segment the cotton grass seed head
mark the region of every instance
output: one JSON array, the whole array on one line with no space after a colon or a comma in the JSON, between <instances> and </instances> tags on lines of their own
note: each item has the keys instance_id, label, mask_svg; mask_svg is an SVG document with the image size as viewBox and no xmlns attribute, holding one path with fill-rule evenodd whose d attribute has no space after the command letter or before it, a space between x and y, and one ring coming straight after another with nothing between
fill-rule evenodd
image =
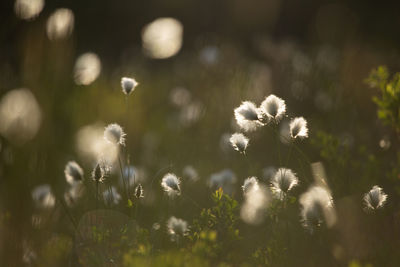
<instances>
[{"instance_id":1,"label":"cotton grass seed head","mask_svg":"<svg viewBox=\"0 0 400 267\"><path fill-rule=\"evenodd\" d=\"M135 188L135 197L139 199L139 198L143 198L144 196L144 192L143 188L141 184L137 184L139 185Z\"/></svg>"},{"instance_id":2,"label":"cotton grass seed head","mask_svg":"<svg viewBox=\"0 0 400 267\"><path fill-rule=\"evenodd\" d=\"M70 161L66 164L64 172L66 180L70 185L74 185L76 183L82 182L84 173L82 168L79 165L79 164L74 161Z\"/></svg>"},{"instance_id":3,"label":"cotton grass seed head","mask_svg":"<svg viewBox=\"0 0 400 267\"><path fill-rule=\"evenodd\" d=\"M261 118L263 121L267 121L271 120L277 123L283 118L286 112L286 105L284 100L272 94L271 94L261 103L260 108L260 114Z\"/></svg>"},{"instance_id":4,"label":"cotton grass seed head","mask_svg":"<svg viewBox=\"0 0 400 267\"><path fill-rule=\"evenodd\" d=\"M241 133L234 133L230 138L230 142L234 149L239 152L245 154L249 141L249 139Z\"/></svg>"},{"instance_id":5,"label":"cotton grass seed head","mask_svg":"<svg viewBox=\"0 0 400 267\"><path fill-rule=\"evenodd\" d=\"M257 129L258 127L262 126L262 124L259 120L259 111L255 104L252 102L248 101L244 101L241 105L234 110L234 112L235 118L239 127L245 131L253 131Z\"/></svg>"},{"instance_id":6,"label":"cotton grass seed head","mask_svg":"<svg viewBox=\"0 0 400 267\"><path fill-rule=\"evenodd\" d=\"M255 225L259 224L263 222L265 218L266 211L270 202L270 195L266 187L261 184L260 185L256 184L258 185L247 188L249 189L244 195L244 202L241 207L240 214L242 220L246 223L250 224Z\"/></svg>"},{"instance_id":7,"label":"cotton grass seed head","mask_svg":"<svg viewBox=\"0 0 400 267\"><path fill-rule=\"evenodd\" d=\"M247 178L246 178L242 186L243 192L245 194L249 192L251 192L251 190L257 190L259 189L259 185L258 182L257 177L249 177Z\"/></svg>"},{"instance_id":8,"label":"cotton grass seed head","mask_svg":"<svg viewBox=\"0 0 400 267\"><path fill-rule=\"evenodd\" d=\"M289 191L294 187L298 185L298 179L296 175L292 170L284 168L279 168L271 180L271 187L272 191L277 198L281 200L283 200L286 196Z\"/></svg>"},{"instance_id":9,"label":"cotton grass seed head","mask_svg":"<svg viewBox=\"0 0 400 267\"><path fill-rule=\"evenodd\" d=\"M181 192L180 189L180 180L175 174L169 173L162 178L162 180L161 185L164 191L171 197L179 196Z\"/></svg>"},{"instance_id":10,"label":"cotton grass seed head","mask_svg":"<svg viewBox=\"0 0 400 267\"><path fill-rule=\"evenodd\" d=\"M325 188L318 186L313 186L306 192L301 195L299 201L301 205L301 218L302 225L312 233L316 229L322 225L325 220L328 225L334 216L333 200L331 195Z\"/></svg>"},{"instance_id":11,"label":"cotton grass seed head","mask_svg":"<svg viewBox=\"0 0 400 267\"><path fill-rule=\"evenodd\" d=\"M122 90L125 95L129 95L130 94L134 91L135 87L139 85L139 84L135 79L126 77L123 77L121 80L121 84Z\"/></svg>"},{"instance_id":12,"label":"cotton grass seed head","mask_svg":"<svg viewBox=\"0 0 400 267\"><path fill-rule=\"evenodd\" d=\"M184 236L188 234L189 229L188 228L188 223L185 221L176 217L172 216L173 217L170 217L167 223L167 227L168 233L169 234L172 241L177 241L179 238Z\"/></svg>"},{"instance_id":13,"label":"cotton grass seed head","mask_svg":"<svg viewBox=\"0 0 400 267\"><path fill-rule=\"evenodd\" d=\"M92 172L92 179L96 182L103 182L107 176L108 176L111 171L111 166L108 165L104 160L100 160L96 165Z\"/></svg>"},{"instance_id":14,"label":"cotton grass seed head","mask_svg":"<svg viewBox=\"0 0 400 267\"><path fill-rule=\"evenodd\" d=\"M375 184L371 190L364 195L363 199L366 211L374 211L383 207L387 200L388 195L384 193L383 189Z\"/></svg>"},{"instance_id":15,"label":"cotton grass seed head","mask_svg":"<svg viewBox=\"0 0 400 267\"><path fill-rule=\"evenodd\" d=\"M307 122L303 117L298 117L293 119L292 119L289 125L290 129L290 134L293 139L294 139L298 138L303 139L308 137L308 133Z\"/></svg>"},{"instance_id":16,"label":"cotton grass seed head","mask_svg":"<svg viewBox=\"0 0 400 267\"><path fill-rule=\"evenodd\" d=\"M52 192L50 185L46 184L44 184L34 188L32 192L32 197L37 207L43 209L49 209L54 207L56 200L55 196Z\"/></svg>"},{"instance_id":17,"label":"cotton grass seed head","mask_svg":"<svg viewBox=\"0 0 400 267\"><path fill-rule=\"evenodd\" d=\"M126 135L123 130L121 126L115 123L111 124L109 124L105 129L104 134L104 138L109 142L115 145L125 145L125 137Z\"/></svg>"}]
</instances>

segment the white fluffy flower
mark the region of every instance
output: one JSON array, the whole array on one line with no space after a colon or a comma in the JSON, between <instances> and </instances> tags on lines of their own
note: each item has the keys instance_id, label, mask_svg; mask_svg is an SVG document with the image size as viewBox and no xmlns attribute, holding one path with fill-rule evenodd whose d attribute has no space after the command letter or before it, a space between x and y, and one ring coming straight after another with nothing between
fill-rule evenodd
<instances>
[{"instance_id":1,"label":"white fluffy flower","mask_svg":"<svg viewBox=\"0 0 400 267\"><path fill-rule=\"evenodd\" d=\"M234 110L235 118L237 122L237 123L240 127L241 128L246 131L253 131L257 129L258 127L262 126L262 124L259 120L259 111L255 104L252 102L248 101L244 101L241 105Z\"/></svg>"},{"instance_id":2,"label":"white fluffy flower","mask_svg":"<svg viewBox=\"0 0 400 267\"><path fill-rule=\"evenodd\" d=\"M190 165L188 165L184 167L182 173L184 178L186 178L193 182L197 181L200 178L198 173L196 169L192 166Z\"/></svg>"},{"instance_id":3,"label":"white fluffy flower","mask_svg":"<svg viewBox=\"0 0 400 267\"><path fill-rule=\"evenodd\" d=\"M249 141L249 139L241 133L235 133L229 138L230 142L234 149L238 151L239 152L244 154L247 148Z\"/></svg>"},{"instance_id":4,"label":"white fluffy flower","mask_svg":"<svg viewBox=\"0 0 400 267\"><path fill-rule=\"evenodd\" d=\"M126 135L123 130L121 126L115 123L111 124L109 124L105 129L104 134L104 138L111 143L117 145L125 145L125 137Z\"/></svg>"},{"instance_id":5,"label":"white fluffy flower","mask_svg":"<svg viewBox=\"0 0 400 267\"><path fill-rule=\"evenodd\" d=\"M79 164L74 161L69 161L66 165L64 170L65 176L67 182L72 185L74 184L82 181L84 173L82 169L79 165Z\"/></svg>"},{"instance_id":6,"label":"white fluffy flower","mask_svg":"<svg viewBox=\"0 0 400 267\"><path fill-rule=\"evenodd\" d=\"M290 190L298 184L298 179L295 173L292 172L292 170L284 168L279 168L272 179L271 180L271 186L272 190L277 198L283 200L284 198Z\"/></svg>"},{"instance_id":7,"label":"white fluffy flower","mask_svg":"<svg viewBox=\"0 0 400 267\"><path fill-rule=\"evenodd\" d=\"M293 119L292 119L289 125L290 129L290 133L292 138L299 138L301 139L306 138L308 137L308 133L307 122L303 117L298 117Z\"/></svg>"},{"instance_id":8,"label":"white fluffy flower","mask_svg":"<svg viewBox=\"0 0 400 267\"><path fill-rule=\"evenodd\" d=\"M245 200L242 206L240 211L240 215L243 221L249 224L253 224L254 225L262 223L265 218L267 208L269 204L270 199L270 195L268 191L265 186L260 185L259 186L257 182L257 186L253 186L249 188L248 192L245 193Z\"/></svg>"},{"instance_id":9,"label":"white fluffy flower","mask_svg":"<svg viewBox=\"0 0 400 267\"><path fill-rule=\"evenodd\" d=\"M175 174L169 173L162 178L162 180L161 185L166 193L169 194L167 195L173 197L175 196L179 196L181 192L180 189L180 180Z\"/></svg>"},{"instance_id":10,"label":"white fluffy flower","mask_svg":"<svg viewBox=\"0 0 400 267\"><path fill-rule=\"evenodd\" d=\"M284 100L272 94L271 94L261 103L260 108L260 115L263 121L267 121L272 120L277 123L278 122L284 117L286 110L286 105Z\"/></svg>"},{"instance_id":11,"label":"white fluffy flower","mask_svg":"<svg viewBox=\"0 0 400 267\"><path fill-rule=\"evenodd\" d=\"M103 193L103 198L105 202L106 203L110 205L112 204L116 205L120 202L122 198L120 194L119 194L117 190L113 185L111 188L107 188Z\"/></svg>"},{"instance_id":12,"label":"white fluffy flower","mask_svg":"<svg viewBox=\"0 0 400 267\"><path fill-rule=\"evenodd\" d=\"M106 161L102 160L100 160L96 165L92 172L92 179L97 182L103 182L107 176L108 176L111 171L111 166L108 165Z\"/></svg>"},{"instance_id":13,"label":"white fluffy flower","mask_svg":"<svg viewBox=\"0 0 400 267\"><path fill-rule=\"evenodd\" d=\"M35 187L32 192L32 197L35 202L36 206L40 208L46 209L54 207L56 200L55 196L52 192L50 185L46 184Z\"/></svg>"},{"instance_id":14,"label":"white fluffy flower","mask_svg":"<svg viewBox=\"0 0 400 267\"><path fill-rule=\"evenodd\" d=\"M318 186L313 186L306 192L301 195L299 201L301 205L301 211L302 223L305 228L313 232L315 228L319 227L326 220L328 224L332 221L334 211L333 204L333 200L331 195L325 188Z\"/></svg>"},{"instance_id":15,"label":"white fluffy flower","mask_svg":"<svg viewBox=\"0 0 400 267\"><path fill-rule=\"evenodd\" d=\"M250 177L246 178L242 186L243 192L245 194L251 191L252 190L258 190L259 188L259 186L258 181L256 177Z\"/></svg>"},{"instance_id":16,"label":"white fluffy flower","mask_svg":"<svg viewBox=\"0 0 400 267\"><path fill-rule=\"evenodd\" d=\"M388 195L384 193L383 189L376 185L369 191L369 192L364 195L363 199L366 211L367 210L375 210L383 207L387 199Z\"/></svg>"},{"instance_id":17,"label":"white fluffy flower","mask_svg":"<svg viewBox=\"0 0 400 267\"><path fill-rule=\"evenodd\" d=\"M139 84L135 79L126 77L123 77L121 80L121 85L123 93L127 95L131 94L134 91L135 87L139 85Z\"/></svg>"},{"instance_id":18,"label":"white fluffy flower","mask_svg":"<svg viewBox=\"0 0 400 267\"><path fill-rule=\"evenodd\" d=\"M171 217L170 217L167 223L167 225L168 233L173 241L177 240L181 237L187 235L188 231L189 231L187 222L181 219L180 219L173 216Z\"/></svg>"}]
</instances>

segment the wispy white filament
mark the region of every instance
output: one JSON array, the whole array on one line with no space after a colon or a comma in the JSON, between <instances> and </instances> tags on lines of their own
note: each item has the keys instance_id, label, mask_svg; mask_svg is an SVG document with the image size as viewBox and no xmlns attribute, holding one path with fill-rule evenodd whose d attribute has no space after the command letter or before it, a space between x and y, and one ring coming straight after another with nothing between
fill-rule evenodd
<instances>
[{"instance_id":1,"label":"wispy white filament","mask_svg":"<svg viewBox=\"0 0 400 267\"><path fill-rule=\"evenodd\" d=\"M162 178L162 180L161 185L164 191L171 197L179 196L181 192L180 189L180 180L175 174L169 173Z\"/></svg>"},{"instance_id":2,"label":"wispy white filament","mask_svg":"<svg viewBox=\"0 0 400 267\"><path fill-rule=\"evenodd\" d=\"M292 170L284 168L279 168L272 179L271 180L271 187L274 194L278 199L284 199L289 191L298 184L298 179L296 175Z\"/></svg>"},{"instance_id":3,"label":"wispy white filament","mask_svg":"<svg viewBox=\"0 0 400 267\"><path fill-rule=\"evenodd\" d=\"M167 223L168 234L169 234L172 241L175 241L184 236L188 234L189 229L188 228L188 223L185 221L176 217L172 216L173 217L170 217Z\"/></svg>"},{"instance_id":4,"label":"wispy white filament","mask_svg":"<svg viewBox=\"0 0 400 267\"><path fill-rule=\"evenodd\" d=\"M303 139L308 137L308 133L307 122L303 117L299 117L292 119L289 125L290 129L290 133L292 138L298 138Z\"/></svg>"},{"instance_id":5,"label":"wispy white filament","mask_svg":"<svg viewBox=\"0 0 400 267\"><path fill-rule=\"evenodd\" d=\"M328 226L333 224L335 219L333 204L333 200L331 195L325 188L318 186L313 186L306 192L301 195L299 201L301 205L301 214L302 222L303 226L311 232L313 232L316 228L320 227L323 222L326 221Z\"/></svg>"},{"instance_id":6,"label":"wispy white filament","mask_svg":"<svg viewBox=\"0 0 400 267\"><path fill-rule=\"evenodd\" d=\"M104 138L111 143L117 145L125 145L125 137L126 135L123 130L121 126L115 123L113 124L109 124L105 129L104 134Z\"/></svg>"},{"instance_id":7,"label":"wispy white filament","mask_svg":"<svg viewBox=\"0 0 400 267\"><path fill-rule=\"evenodd\" d=\"M388 195L384 193L383 189L375 184L371 190L364 195L363 199L366 211L367 210L374 210L379 209L383 207L387 199Z\"/></svg>"},{"instance_id":8,"label":"wispy white filament","mask_svg":"<svg viewBox=\"0 0 400 267\"><path fill-rule=\"evenodd\" d=\"M253 131L257 129L258 127L262 126L262 124L259 120L259 111L255 104L252 102L248 101L244 101L241 105L234 110L235 120L236 118L237 123L240 127L241 128L246 131Z\"/></svg>"},{"instance_id":9,"label":"wispy white filament","mask_svg":"<svg viewBox=\"0 0 400 267\"><path fill-rule=\"evenodd\" d=\"M84 174L83 170L79 165L79 164L74 161L70 161L66 164L64 172L66 180L69 184L73 185L73 184L81 182L83 179L83 174Z\"/></svg>"},{"instance_id":10,"label":"wispy white filament","mask_svg":"<svg viewBox=\"0 0 400 267\"><path fill-rule=\"evenodd\" d=\"M234 149L239 152L244 154L247 148L249 141L249 139L241 133L234 133L230 138L230 142Z\"/></svg>"},{"instance_id":11,"label":"wispy white filament","mask_svg":"<svg viewBox=\"0 0 400 267\"><path fill-rule=\"evenodd\" d=\"M278 122L284 117L286 110L286 105L284 100L272 94L271 94L261 103L260 108L261 113L260 111L261 118L265 121L273 120L274 122Z\"/></svg>"},{"instance_id":12,"label":"wispy white filament","mask_svg":"<svg viewBox=\"0 0 400 267\"><path fill-rule=\"evenodd\" d=\"M127 95L131 94L134 91L135 87L139 85L139 84L135 79L126 77L123 77L121 80L121 85L123 93Z\"/></svg>"}]
</instances>

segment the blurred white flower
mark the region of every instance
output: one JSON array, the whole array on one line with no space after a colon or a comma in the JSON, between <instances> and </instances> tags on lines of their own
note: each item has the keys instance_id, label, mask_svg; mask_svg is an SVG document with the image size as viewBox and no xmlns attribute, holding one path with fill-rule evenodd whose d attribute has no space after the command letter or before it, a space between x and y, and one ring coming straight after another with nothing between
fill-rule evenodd
<instances>
[{"instance_id":1,"label":"blurred white flower","mask_svg":"<svg viewBox=\"0 0 400 267\"><path fill-rule=\"evenodd\" d=\"M260 116L262 121L267 122L271 120L272 120L277 123L278 122L284 117L286 110L286 105L284 100L272 94L271 94L261 103L260 108Z\"/></svg>"},{"instance_id":2,"label":"blurred white flower","mask_svg":"<svg viewBox=\"0 0 400 267\"><path fill-rule=\"evenodd\" d=\"M299 138L301 139L306 138L308 137L308 133L307 122L303 117L298 117L293 119L292 119L289 126L290 128L290 133L292 138Z\"/></svg>"},{"instance_id":3,"label":"blurred white flower","mask_svg":"<svg viewBox=\"0 0 400 267\"><path fill-rule=\"evenodd\" d=\"M264 180L269 182L275 175L277 171L277 169L273 166L267 166L269 167L265 167L262 171L263 177Z\"/></svg>"},{"instance_id":4,"label":"blurred white flower","mask_svg":"<svg viewBox=\"0 0 400 267\"><path fill-rule=\"evenodd\" d=\"M189 231L187 222L181 219L180 219L173 216L171 217L170 217L167 223L168 234L169 234L172 241L177 241L179 238L184 236L188 234L188 230Z\"/></svg>"},{"instance_id":5,"label":"blurred white flower","mask_svg":"<svg viewBox=\"0 0 400 267\"><path fill-rule=\"evenodd\" d=\"M268 191L265 186L259 185L250 187L248 191L245 195L245 200L241 208L240 213L241 218L245 223L256 225L262 223L265 217L267 208L269 204L270 198Z\"/></svg>"},{"instance_id":6,"label":"blurred white flower","mask_svg":"<svg viewBox=\"0 0 400 267\"><path fill-rule=\"evenodd\" d=\"M56 200L56 199L52 192L50 185L46 184L35 187L32 192L32 197L37 207L40 208L46 209L53 208L55 204Z\"/></svg>"},{"instance_id":7,"label":"blurred white flower","mask_svg":"<svg viewBox=\"0 0 400 267\"><path fill-rule=\"evenodd\" d=\"M250 177L246 178L242 186L243 192L245 194L252 191L253 190L258 190L259 188L259 186L258 181L256 177Z\"/></svg>"},{"instance_id":8,"label":"blurred white flower","mask_svg":"<svg viewBox=\"0 0 400 267\"><path fill-rule=\"evenodd\" d=\"M259 120L259 111L254 103L249 101L244 101L241 105L234 110L235 120L236 118L237 123L240 127L241 128L246 131L253 131L257 129L258 127L262 126L262 124Z\"/></svg>"},{"instance_id":9,"label":"blurred white flower","mask_svg":"<svg viewBox=\"0 0 400 267\"><path fill-rule=\"evenodd\" d=\"M158 18L144 27L142 31L142 36L143 48L146 55L152 58L163 59L171 57L178 53L182 45L183 27L182 23L177 20L173 18Z\"/></svg>"},{"instance_id":10,"label":"blurred white flower","mask_svg":"<svg viewBox=\"0 0 400 267\"><path fill-rule=\"evenodd\" d=\"M211 174L208 184L211 188L222 188L224 192L228 194L232 193L234 186L236 182L236 177L232 170L228 169L225 169L221 171L216 173Z\"/></svg>"},{"instance_id":11,"label":"blurred white flower","mask_svg":"<svg viewBox=\"0 0 400 267\"><path fill-rule=\"evenodd\" d=\"M161 185L163 189L170 197L179 196L181 192L180 189L180 180L175 174L169 173L162 178L162 180Z\"/></svg>"},{"instance_id":12,"label":"blurred white flower","mask_svg":"<svg viewBox=\"0 0 400 267\"><path fill-rule=\"evenodd\" d=\"M66 165L64 170L65 176L67 182L72 185L83 181L83 177L84 173L82 168L79 165L79 164L74 161L69 161Z\"/></svg>"},{"instance_id":13,"label":"blurred white flower","mask_svg":"<svg viewBox=\"0 0 400 267\"><path fill-rule=\"evenodd\" d=\"M103 193L103 198L106 204L107 203L108 205L115 204L113 205L118 205L122 198L120 194L119 194L117 190L113 185L111 188L107 188Z\"/></svg>"},{"instance_id":14,"label":"blurred white flower","mask_svg":"<svg viewBox=\"0 0 400 267\"><path fill-rule=\"evenodd\" d=\"M292 172L292 170L284 168L279 168L277 172L275 174L271 181L271 185L272 191L278 199L283 200L286 196L289 191L294 187L298 185L298 179L295 173Z\"/></svg>"},{"instance_id":15,"label":"blurred white flower","mask_svg":"<svg viewBox=\"0 0 400 267\"><path fill-rule=\"evenodd\" d=\"M74 69L74 80L76 84L81 85L88 85L95 81L99 75L101 71L101 62L99 57L94 53L88 52L90 53L85 53L78 57L75 64Z\"/></svg>"},{"instance_id":16,"label":"blurred white flower","mask_svg":"<svg viewBox=\"0 0 400 267\"><path fill-rule=\"evenodd\" d=\"M8 92L0 99L0 133L11 142L15 144L22 144L34 138L40 128L41 122L41 111L38 103L34 95L27 89L24 88L20 89L15 89Z\"/></svg>"},{"instance_id":17,"label":"blurred white flower","mask_svg":"<svg viewBox=\"0 0 400 267\"><path fill-rule=\"evenodd\" d=\"M144 196L144 192L143 188L141 184L137 184L139 185L135 188L135 197L138 198L143 198Z\"/></svg>"},{"instance_id":18,"label":"blurred white flower","mask_svg":"<svg viewBox=\"0 0 400 267\"><path fill-rule=\"evenodd\" d=\"M50 40L54 40L61 39L68 37L72 32L74 27L74 16L73 11L67 8L59 8L51 14L47 21L46 27L47 33L47 35Z\"/></svg>"},{"instance_id":19,"label":"blurred white flower","mask_svg":"<svg viewBox=\"0 0 400 267\"><path fill-rule=\"evenodd\" d=\"M234 133L230 138L230 142L234 149L241 153L245 154L249 141L249 139L241 133Z\"/></svg>"},{"instance_id":20,"label":"blurred white flower","mask_svg":"<svg viewBox=\"0 0 400 267\"><path fill-rule=\"evenodd\" d=\"M27 20L33 19L33 18L37 17L42 10L43 10L44 4L44 0L16 0L14 5L14 9L17 16L22 19Z\"/></svg>"},{"instance_id":21,"label":"blurred white flower","mask_svg":"<svg viewBox=\"0 0 400 267\"><path fill-rule=\"evenodd\" d=\"M379 209L383 207L387 199L388 195L384 193L383 189L379 186L375 185L369 192L364 195L363 199L366 211L367 210L375 210Z\"/></svg>"},{"instance_id":22,"label":"blurred white flower","mask_svg":"<svg viewBox=\"0 0 400 267\"><path fill-rule=\"evenodd\" d=\"M121 126L115 123L111 124L109 124L105 129L104 134L104 138L111 143L115 145L125 145L125 137L126 135L123 130Z\"/></svg>"},{"instance_id":23,"label":"blurred white flower","mask_svg":"<svg viewBox=\"0 0 400 267\"><path fill-rule=\"evenodd\" d=\"M306 192L301 195L299 201L301 205L301 213L302 223L305 228L312 232L317 228L321 226L324 221L326 221L328 226L333 222L334 215L334 211L333 200L331 195L325 188L318 186L313 186Z\"/></svg>"},{"instance_id":24,"label":"blurred white flower","mask_svg":"<svg viewBox=\"0 0 400 267\"><path fill-rule=\"evenodd\" d=\"M182 173L184 178L186 178L191 181L194 182L198 180L199 179L199 175L197 171L193 166L189 165L188 165L184 167Z\"/></svg>"},{"instance_id":25,"label":"blurred white flower","mask_svg":"<svg viewBox=\"0 0 400 267\"><path fill-rule=\"evenodd\" d=\"M123 93L127 95L131 94L134 91L135 87L139 85L139 84L135 79L126 77L123 77L121 80L121 85Z\"/></svg>"}]
</instances>

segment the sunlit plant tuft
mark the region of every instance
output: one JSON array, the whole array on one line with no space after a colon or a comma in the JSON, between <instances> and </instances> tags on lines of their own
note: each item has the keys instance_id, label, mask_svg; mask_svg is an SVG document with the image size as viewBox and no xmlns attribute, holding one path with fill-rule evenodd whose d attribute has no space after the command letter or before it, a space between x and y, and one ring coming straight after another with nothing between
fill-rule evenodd
<instances>
[{"instance_id":1,"label":"sunlit plant tuft","mask_svg":"<svg viewBox=\"0 0 400 267\"><path fill-rule=\"evenodd\" d=\"M245 194L251 191L252 190L258 190L259 188L259 186L258 181L256 177L250 177L246 178L242 186L243 193Z\"/></svg>"},{"instance_id":2,"label":"sunlit plant tuft","mask_svg":"<svg viewBox=\"0 0 400 267\"><path fill-rule=\"evenodd\" d=\"M188 234L189 229L188 228L188 223L185 221L181 219L180 219L173 216L171 217L170 217L167 223L168 234L169 234L172 241L179 241L180 238Z\"/></svg>"},{"instance_id":3,"label":"sunlit plant tuft","mask_svg":"<svg viewBox=\"0 0 400 267\"><path fill-rule=\"evenodd\" d=\"M241 105L234 110L235 118L237 122L237 123L240 127L241 128L246 131L253 131L257 129L258 127L262 126L262 124L259 120L259 111L255 104L252 102L248 101L244 101Z\"/></svg>"},{"instance_id":4,"label":"sunlit plant tuft","mask_svg":"<svg viewBox=\"0 0 400 267\"><path fill-rule=\"evenodd\" d=\"M175 174L169 173L162 178L162 180L161 185L164 191L171 197L179 196L181 192L180 189L180 180Z\"/></svg>"},{"instance_id":5,"label":"sunlit plant tuft","mask_svg":"<svg viewBox=\"0 0 400 267\"><path fill-rule=\"evenodd\" d=\"M286 112L286 105L284 100L272 94L271 94L261 103L260 108L260 112L259 116L261 121L268 122L271 120L277 123L283 118Z\"/></svg>"},{"instance_id":6,"label":"sunlit plant tuft","mask_svg":"<svg viewBox=\"0 0 400 267\"><path fill-rule=\"evenodd\" d=\"M139 198L143 198L144 196L144 192L143 188L141 184L140 185L139 183L135 189L135 197L139 199Z\"/></svg>"},{"instance_id":7,"label":"sunlit plant tuft","mask_svg":"<svg viewBox=\"0 0 400 267\"><path fill-rule=\"evenodd\" d=\"M370 210L374 211L383 207L387 200L388 195L384 193L383 189L375 184L371 190L364 195L363 199L365 207L365 210L369 211Z\"/></svg>"},{"instance_id":8,"label":"sunlit plant tuft","mask_svg":"<svg viewBox=\"0 0 400 267\"><path fill-rule=\"evenodd\" d=\"M230 142L234 149L239 152L243 154L245 154L249 141L249 139L241 133L234 133L230 138Z\"/></svg>"},{"instance_id":9,"label":"sunlit plant tuft","mask_svg":"<svg viewBox=\"0 0 400 267\"><path fill-rule=\"evenodd\" d=\"M121 84L122 90L125 95L129 95L130 94L134 91L135 87L139 85L139 84L135 79L126 77L123 77L121 80Z\"/></svg>"},{"instance_id":10,"label":"sunlit plant tuft","mask_svg":"<svg viewBox=\"0 0 400 267\"><path fill-rule=\"evenodd\" d=\"M104 134L104 138L111 143L117 145L125 145L125 137L126 135L123 130L121 126L115 123L111 124L109 124L105 129Z\"/></svg>"},{"instance_id":11,"label":"sunlit plant tuft","mask_svg":"<svg viewBox=\"0 0 400 267\"><path fill-rule=\"evenodd\" d=\"M283 200L291 189L296 186L298 185L298 179L296 175L292 170L284 168L279 168L271 180L271 187L272 191L277 198L281 200Z\"/></svg>"},{"instance_id":12,"label":"sunlit plant tuft","mask_svg":"<svg viewBox=\"0 0 400 267\"><path fill-rule=\"evenodd\" d=\"M293 139L300 138L298 139L303 139L308 137L308 133L307 122L303 117L298 117L293 119L292 119L289 125L290 129L290 134Z\"/></svg>"}]
</instances>

